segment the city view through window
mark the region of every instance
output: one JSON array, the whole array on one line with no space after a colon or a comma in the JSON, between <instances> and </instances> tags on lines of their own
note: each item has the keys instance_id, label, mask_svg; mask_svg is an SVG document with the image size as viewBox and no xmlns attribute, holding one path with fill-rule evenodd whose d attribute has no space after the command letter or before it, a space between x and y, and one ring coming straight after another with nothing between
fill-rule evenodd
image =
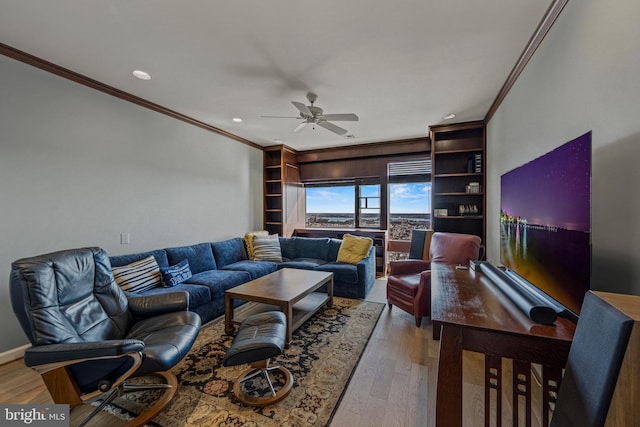
<instances>
[{"instance_id":1,"label":"city view through window","mask_svg":"<svg viewBox=\"0 0 640 427\"><path fill-rule=\"evenodd\" d=\"M375 205L376 197L380 197L372 187L377 187L379 192L379 186L361 186L367 191L360 191L359 201L356 201L356 185L345 186L307 187L306 192L306 228L356 228L356 206L360 206L359 219L359 227L380 228L380 205ZM430 225L430 214L431 186L430 182L408 183L389 184L389 240L410 240L411 230L416 229L428 229ZM369 199L366 203L362 200L366 195Z\"/></svg>"}]
</instances>

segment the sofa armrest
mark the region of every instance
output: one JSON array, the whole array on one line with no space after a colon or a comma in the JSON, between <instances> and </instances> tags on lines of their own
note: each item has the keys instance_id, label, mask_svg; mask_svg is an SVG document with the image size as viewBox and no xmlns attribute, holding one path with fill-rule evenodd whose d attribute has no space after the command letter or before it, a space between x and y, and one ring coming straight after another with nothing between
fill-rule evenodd
<instances>
[{"instance_id":1,"label":"sofa armrest","mask_svg":"<svg viewBox=\"0 0 640 427\"><path fill-rule=\"evenodd\" d=\"M32 367L56 363L68 362L68 364L72 364L92 359L123 356L143 350L145 346L143 342L139 340L129 339L121 340L109 340L93 342L66 343L45 345L33 347L26 349L24 355L24 361L26 366Z\"/></svg>"},{"instance_id":2,"label":"sofa armrest","mask_svg":"<svg viewBox=\"0 0 640 427\"><path fill-rule=\"evenodd\" d=\"M140 318L147 318L166 313L189 310L189 294L185 291L179 291L175 290L156 294L140 295L133 296L131 293L127 294L129 309L134 316Z\"/></svg>"},{"instance_id":3,"label":"sofa armrest","mask_svg":"<svg viewBox=\"0 0 640 427\"><path fill-rule=\"evenodd\" d=\"M418 260L411 260L405 260L391 261L389 275L417 274L422 272L426 270L430 270L430 261Z\"/></svg>"}]
</instances>

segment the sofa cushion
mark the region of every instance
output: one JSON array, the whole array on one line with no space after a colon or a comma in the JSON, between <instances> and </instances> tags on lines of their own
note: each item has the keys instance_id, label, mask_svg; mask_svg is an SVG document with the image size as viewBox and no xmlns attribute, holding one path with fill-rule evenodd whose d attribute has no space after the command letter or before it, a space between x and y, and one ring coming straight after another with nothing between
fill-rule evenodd
<instances>
[{"instance_id":1,"label":"sofa cushion","mask_svg":"<svg viewBox=\"0 0 640 427\"><path fill-rule=\"evenodd\" d=\"M328 244L329 242L329 247L327 255L327 261L336 261L337 259L338 253L342 244L342 240L340 239L334 238L330 238Z\"/></svg>"},{"instance_id":2,"label":"sofa cushion","mask_svg":"<svg viewBox=\"0 0 640 427\"><path fill-rule=\"evenodd\" d=\"M192 273L187 259L186 259L175 265L168 267L164 267L160 268L162 279L162 285L165 287L173 287L184 281L192 276Z\"/></svg>"},{"instance_id":3,"label":"sofa cushion","mask_svg":"<svg viewBox=\"0 0 640 427\"><path fill-rule=\"evenodd\" d=\"M297 237L294 238L295 252L295 256L292 258L303 258L318 259L328 261L329 243L329 238L311 238Z\"/></svg>"},{"instance_id":4,"label":"sofa cushion","mask_svg":"<svg viewBox=\"0 0 640 427\"><path fill-rule=\"evenodd\" d=\"M209 270L216 270L216 265L210 243L202 243L188 246L165 248L170 265L174 265L186 259L188 260L191 272L194 274Z\"/></svg>"},{"instance_id":5,"label":"sofa cushion","mask_svg":"<svg viewBox=\"0 0 640 427\"><path fill-rule=\"evenodd\" d=\"M238 237L222 241L210 243L218 268L222 268L230 264L240 261L247 260L247 255L244 240Z\"/></svg>"},{"instance_id":6,"label":"sofa cushion","mask_svg":"<svg viewBox=\"0 0 640 427\"><path fill-rule=\"evenodd\" d=\"M352 284L356 285L358 282L358 273L357 268L354 264L350 264L335 262L329 262L319 266L316 270L321 271L332 272L334 275L334 282L340 282L348 284Z\"/></svg>"},{"instance_id":7,"label":"sofa cushion","mask_svg":"<svg viewBox=\"0 0 640 427\"><path fill-rule=\"evenodd\" d=\"M123 291L135 293L140 293L145 291L162 285L160 269L154 257L150 256L121 267L112 267L112 272L116 282Z\"/></svg>"},{"instance_id":8,"label":"sofa cushion","mask_svg":"<svg viewBox=\"0 0 640 427\"><path fill-rule=\"evenodd\" d=\"M298 258L291 260L286 260L279 264L278 265L278 269L287 268L296 268L300 269L313 270L317 268L321 265L326 263L327 261L310 258Z\"/></svg>"},{"instance_id":9,"label":"sofa cushion","mask_svg":"<svg viewBox=\"0 0 640 427\"><path fill-rule=\"evenodd\" d=\"M290 238L279 237L281 252L283 259L291 259L296 258L295 243L296 237Z\"/></svg>"},{"instance_id":10,"label":"sofa cushion","mask_svg":"<svg viewBox=\"0 0 640 427\"><path fill-rule=\"evenodd\" d=\"M251 280L261 277L275 271L278 267L278 263L269 261L258 261L244 260L225 266L220 270L236 270L248 272L251 276Z\"/></svg>"},{"instance_id":11,"label":"sofa cushion","mask_svg":"<svg viewBox=\"0 0 640 427\"><path fill-rule=\"evenodd\" d=\"M340 262L351 264L356 264L365 258L366 258L373 244L373 240L368 237L355 236L350 234L345 234L336 260Z\"/></svg>"},{"instance_id":12,"label":"sofa cushion","mask_svg":"<svg viewBox=\"0 0 640 427\"><path fill-rule=\"evenodd\" d=\"M282 262L282 256L278 235L270 235L268 236L256 236L253 241L254 260L266 261Z\"/></svg>"},{"instance_id":13,"label":"sofa cushion","mask_svg":"<svg viewBox=\"0 0 640 427\"><path fill-rule=\"evenodd\" d=\"M189 279L185 283L207 286L210 290L212 299L213 299L223 296L226 290L247 282L251 280L250 274L244 271L228 270L221 270L210 270L195 274Z\"/></svg>"},{"instance_id":14,"label":"sofa cushion","mask_svg":"<svg viewBox=\"0 0 640 427\"><path fill-rule=\"evenodd\" d=\"M166 253L164 249L160 249L151 251L133 254L114 256L110 256L109 259L112 267L118 267L123 266L148 257L149 256L153 256L156 260L159 267L169 267L169 262Z\"/></svg>"}]
</instances>

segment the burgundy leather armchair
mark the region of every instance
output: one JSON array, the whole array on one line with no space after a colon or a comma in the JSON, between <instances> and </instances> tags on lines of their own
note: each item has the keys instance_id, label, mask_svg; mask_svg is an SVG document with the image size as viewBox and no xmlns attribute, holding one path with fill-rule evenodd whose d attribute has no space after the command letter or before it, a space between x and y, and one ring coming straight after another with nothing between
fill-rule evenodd
<instances>
[{"instance_id":1,"label":"burgundy leather armchair","mask_svg":"<svg viewBox=\"0 0 640 427\"><path fill-rule=\"evenodd\" d=\"M421 319L431 315L431 292L430 279L431 275L430 268L432 262L439 262L443 263L468 266L470 260L477 260L480 254L481 240L478 236L466 234L435 232L431 238L429 253L430 259L426 260L406 260L390 262L390 271L387 284L387 297L389 309L394 305L414 316L418 328L421 324Z\"/></svg>"}]
</instances>

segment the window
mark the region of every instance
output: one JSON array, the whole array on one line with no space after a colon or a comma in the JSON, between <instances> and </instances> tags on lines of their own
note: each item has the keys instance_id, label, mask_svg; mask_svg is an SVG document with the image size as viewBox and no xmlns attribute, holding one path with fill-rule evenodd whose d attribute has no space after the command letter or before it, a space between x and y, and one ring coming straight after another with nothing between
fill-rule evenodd
<instances>
[{"instance_id":1,"label":"window","mask_svg":"<svg viewBox=\"0 0 640 427\"><path fill-rule=\"evenodd\" d=\"M430 220L431 182L416 182L414 183L403 183L389 184L389 236L390 240L410 240L412 229L429 229L431 224Z\"/></svg>"},{"instance_id":2,"label":"window","mask_svg":"<svg viewBox=\"0 0 640 427\"><path fill-rule=\"evenodd\" d=\"M326 185L315 185L306 187L306 211L305 226L311 228L355 228L355 185Z\"/></svg>"},{"instance_id":3,"label":"window","mask_svg":"<svg viewBox=\"0 0 640 427\"><path fill-rule=\"evenodd\" d=\"M380 185L367 182L355 182L351 181L347 183L306 184L306 211L305 226L309 228L380 228L381 204Z\"/></svg>"},{"instance_id":4,"label":"window","mask_svg":"<svg viewBox=\"0 0 640 427\"><path fill-rule=\"evenodd\" d=\"M388 214L389 228L389 240L396 241L410 241L412 229L429 229L431 225L431 163L430 159L405 162L388 163L389 181L388 189L389 209ZM406 258L408 254L404 252L389 252L389 260Z\"/></svg>"},{"instance_id":5,"label":"window","mask_svg":"<svg viewBox=\"0 0 640 427\"><path fill-rule=\"evenodd\" d=\"M380 185L359 185L359 207L358 226L365 228L380 228Z\"/></svg>"}]
</instances>

